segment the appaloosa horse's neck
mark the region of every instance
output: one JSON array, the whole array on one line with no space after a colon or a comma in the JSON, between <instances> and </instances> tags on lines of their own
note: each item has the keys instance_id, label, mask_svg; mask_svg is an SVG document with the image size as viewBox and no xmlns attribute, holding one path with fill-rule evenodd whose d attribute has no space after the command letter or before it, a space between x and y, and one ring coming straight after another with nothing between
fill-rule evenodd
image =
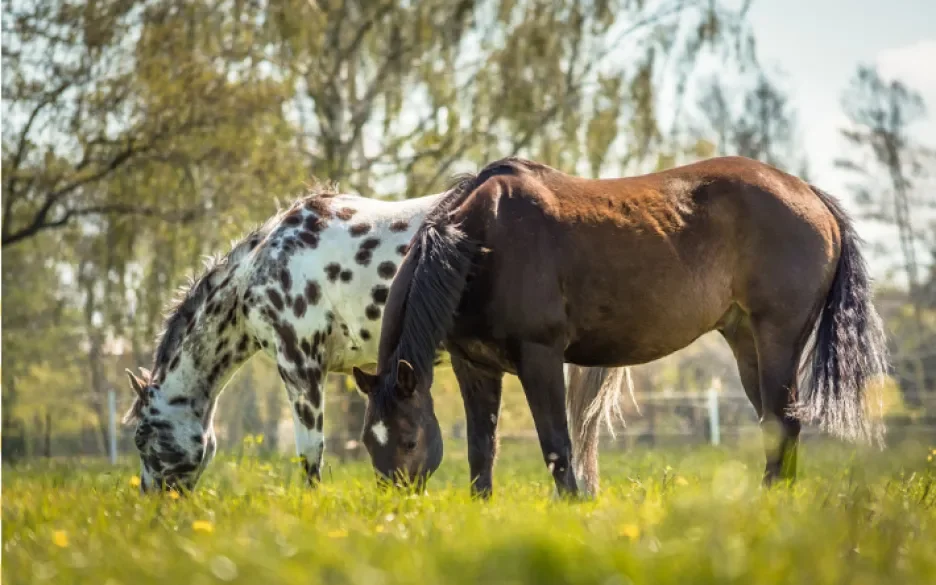
<instances>
[{"instance_id":1,"label":"appaloosa horse's neck","mask_svg":"<svg viewBox=\"0 0 936 585\"><path fill-rule=\"evenodd\" d=\"M185 293L169 313L155 353L152 373L143 369L142 379L128 372L137 396L124 421L136 423L135 442L141 454L141 480L144 488L167 482L184 486L191 486L215 453L216 445L213 424L213 416L218 394L233 374L258 348L257 341L245 332L245 321L237 292L237 272L267 233L267 226L263 226L238 243L227 256L213 263Z\"/></svg>"}]
</instances>

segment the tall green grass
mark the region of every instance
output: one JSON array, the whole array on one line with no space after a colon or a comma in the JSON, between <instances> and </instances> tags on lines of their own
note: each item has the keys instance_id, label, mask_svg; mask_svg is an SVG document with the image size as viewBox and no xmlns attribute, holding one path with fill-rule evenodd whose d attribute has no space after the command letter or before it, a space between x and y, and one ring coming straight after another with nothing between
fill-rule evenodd
<instances>
[{"instance_id":1,"label":"tall green grass","mask_svg":"<svg viewBox=\"0 0 936 585\"><path fill-rule=\"evenodd\" d=\"M552 500L552 485L537 451L531 446L505 445L496 473L494 500L480 503L469 499L463 445L449 442L445 462L424 496L378 491L366 462L327 469L323 486L313 492L303 487L297 464L285 458L221 457L210 467L196 493L187 497L141 497L133 483L133 460L115 469L99 462L46 462L2 469L2 579L6 585L88 583L101 585L243 583L356 583L373 585L403 583L496 583L693 584L704 583L887 584L936 583L936 464L927 460L932 446L908 445L881 453L857 453L840 446L806 444L801 455L800 482L764 492L759 485L762 461L759 449L705 448L603 454L603 492L596 501L570 502Z\"/></svg>"}]
</instances>

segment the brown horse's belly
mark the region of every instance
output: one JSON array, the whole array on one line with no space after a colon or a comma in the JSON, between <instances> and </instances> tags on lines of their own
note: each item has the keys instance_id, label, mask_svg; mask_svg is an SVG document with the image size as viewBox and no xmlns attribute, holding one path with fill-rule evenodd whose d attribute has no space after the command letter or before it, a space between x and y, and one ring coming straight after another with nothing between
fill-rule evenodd
<instances>
[{"instance_id":1,"label":"brown horse's belly","mask_svg":"<svg viewBox=\"0 0 936 585\"><path fill-rule=\"evenodd\" d=\"M583 366L598 367L613 367L639 365L660 359L686 347L702 335L711 330L711 327L695 327L691 328L676 328L657 334L638 335L635 331L629 331L625 328L615 332L615 338L608 338L605 331L597 332L581 332L578 340L569 344L564 353L567 362Z\"/></svg>"},{"instance_id":2,"label":"brown horse's belly","mask_svg":"<svg viewBox=\"0 0 936 585\"><path fill-rule=\"evenodd\" d=\"M565 354L568 361L585 366L619 366L640 364L662 358L689 345L700 336L713 329L732 304L731 280L733 269L729 259L719 254L695 254L681 250L676 254L672 248L632 240L621 249L640 249L641 253L609 255L593 249L590 258L601 260L589 262L583 255L578 258L576 280L566 280L567 346Z\"/></svg>"}]
</instances>

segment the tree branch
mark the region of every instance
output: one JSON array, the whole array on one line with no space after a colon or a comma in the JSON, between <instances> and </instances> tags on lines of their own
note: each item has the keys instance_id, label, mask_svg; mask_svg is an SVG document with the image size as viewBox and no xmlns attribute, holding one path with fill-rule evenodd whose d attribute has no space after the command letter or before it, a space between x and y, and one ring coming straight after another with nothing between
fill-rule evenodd
<instances>
[{"instance_id":1,"label":"tree branch","mask_svg":"<svg viewBox=\"0 0 936 585\"><path fill-rule=\"evenodd\" d=\"M67 195L85 185L99 180L123 165L134 156L144 151L146 149L137 149L130 145L122 152L118 153L110 162L97 172L88 175L69 184L57 190L46 193L43 203L27 227L14 231L7 228L11 218L4 217L4 232L0 247L5 247L15 243L46 229L52 229L63 226L71 217L71 212L66 212L59 220L49 221L48 217L53 207Z\"/></svg>"},{"instance_id":2,"label":"tree branch","mask_svg":"<svg viewBox=\"0 0 936 585\"><path fill-rule=\"evenodd\" d=\"M50 221L45 221L40 224L34 223L2 239L2 247L10 246L35 235L40 232L57 229L64 227L72 220L77 217L101 215L147 217L169 222L187 223L199 217L204 211L200 208L192 208L180 211L169 212L151 207L139 207L127 204L104 204L81 207L67 210L60 218Z\"/></svg>"}]
</instances>

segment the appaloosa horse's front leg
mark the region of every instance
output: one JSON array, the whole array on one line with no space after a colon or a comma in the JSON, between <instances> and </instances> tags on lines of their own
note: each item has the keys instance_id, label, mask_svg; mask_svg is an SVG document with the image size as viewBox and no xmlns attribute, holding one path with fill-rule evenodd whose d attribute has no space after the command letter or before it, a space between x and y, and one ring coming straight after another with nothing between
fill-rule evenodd
<instances>
[{"instance_id":1,"label":"appaloosa horse's front leg","mask_svg":"<svg viewBox=\"0 0 936 585\"><path fill-rule=\"evenodd\" d=\"M501 402L502 380L503 374L496 375L476 368L463 358L452 354L452 366L462 394L466 414L468 454L473 495L488 499L492 492L493 468L496 457L497 445L496 431Z\"/></svg>"},{"instance_id":2,"label":"appaloosa horse's front leg","mask_svg":"<svg viewBox=\"0 0 936 585\"><path fill-rule=\"evenodd\" d=\"M287 383L287 391L290 400L294 423L296 447L297 452L305 472L308 485L315 487L321 480L321 472L324 450L323 418L324 414L324 402L321 398L320 384L314 384L297 386Z\"/></svg>"},{"instance_id":3,"label":"appaloosa horse's front leg","mask_svg":"<svg viewBox=\"0 0 936 585\"><path fill-rule=\"evenodd\" d=\"M565 380L563 355L561 349L528 342L519 342L512 348L520 380L529 404L546 464L553 476L560 495L578 495L578 489L572 459L572 447L569 433L565 401Z\"/></svg>"},{"instance_id":4,"label":"appaloosa horse's front leg","mask_svg":"<svg viewBox=\"0 0 936 585\"><path fill-rule=\"evenodd\" d=\"M285 385L293 416L296 450L305 472L308 485L315 487L321 480L321 471L325 445L323 429L324 420L324 402L322 390L322 382L325 378L325 372L316 362L309 362L304 367L290 371L280 365L280 373Z\"/></svg>"},{"instance_id":5,"label":"appaloosa horse's front leg","mask_svg":"<svg viewBox=\"0 0 936 585\"><path fill-rule=\"evenodd\" d=\"M259 319L255 325L257 338L268 340L272 347L279 374L285 385L288 400L293 414L295 439L297 455L301 459L308 483L314 487L321 479L321 469L324 450L323 420L324 414L323 385L327 372L325 368L325 340L330 331L330 325L324 317L317 322L305 312L305 322L294 322L295 312L284 308L282 295L263 290L254 294L255 298L270 299L269 303L257 312ZM299 331L307 332L314 331L313 335L300 337Z\"/></svg>"}]
</instances>

